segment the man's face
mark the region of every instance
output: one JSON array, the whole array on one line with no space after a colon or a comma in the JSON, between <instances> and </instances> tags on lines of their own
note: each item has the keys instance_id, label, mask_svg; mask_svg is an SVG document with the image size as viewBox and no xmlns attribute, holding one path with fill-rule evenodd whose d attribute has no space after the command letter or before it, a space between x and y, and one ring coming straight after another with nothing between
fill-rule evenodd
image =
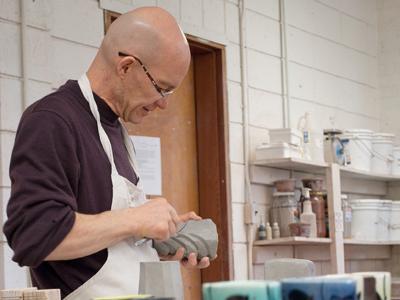
<instances>
[{"instance_id":1,"label":"man's face","mask_svg":"<svg viewBox=\"0 0 400 300\"><path fill-rule=\"evenodd\" d=\"M143 66L140 61L135 60L127 74L126 78L124 78L122 108L122 117L125 121L137 124L141 123L143 118L148 115L157 108L164 109L167 107L169 94L168 91L174 90L174 86L177 86L184 77L175 75L169 76L175 84L166 82L166 80L159 80L156 78L163 78L162 65L159 69L153 68L150 70Z\"/></svg>"}]
</instances>

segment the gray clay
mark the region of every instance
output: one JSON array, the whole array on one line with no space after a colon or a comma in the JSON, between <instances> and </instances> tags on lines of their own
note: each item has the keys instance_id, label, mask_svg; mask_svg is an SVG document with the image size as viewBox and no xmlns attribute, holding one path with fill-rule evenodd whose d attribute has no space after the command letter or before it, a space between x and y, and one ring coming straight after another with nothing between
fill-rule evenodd
<instances>
[{"instance_id":1,"label":"gray clay","mask_svg":"<svg viewBox=\"0 0 400 300\"><path fill-rule=\"evenodd\" d=\"M160 256L174 255L179 247L185 247L185 252L184 257L187 258L189 254L193 252L196 253L199 260L204 257L208 257L212 259L216 257L218 242L218 235L215 223L210 219L205 219L201 220L191 220L185 223L181 230L173 237L166 241L161 242L159 241L154 241L154 247Z\"/></svg>"}]
</instances>

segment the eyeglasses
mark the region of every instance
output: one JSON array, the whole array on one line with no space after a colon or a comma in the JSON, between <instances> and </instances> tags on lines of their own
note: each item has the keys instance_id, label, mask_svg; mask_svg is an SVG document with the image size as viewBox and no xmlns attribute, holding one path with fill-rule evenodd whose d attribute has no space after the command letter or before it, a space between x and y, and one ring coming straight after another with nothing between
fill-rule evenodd
<instances>
[{"instance_id":1,"label":"eyeglasses","mask_svg":"<svg viewBox=\"0 0 400 300\"><path fill-rule=\"evenodd\" d=\"M118 52L118 55L122 57L126 57L130 56L137 60L143 69L147 76L150 80L154 87L157 91L163 98L175 92L174 91L173 89L164 89L159 86L149 72L145 66L139 58L133 55L127 54L123 52Z\"/></svg>"}]
</instances>

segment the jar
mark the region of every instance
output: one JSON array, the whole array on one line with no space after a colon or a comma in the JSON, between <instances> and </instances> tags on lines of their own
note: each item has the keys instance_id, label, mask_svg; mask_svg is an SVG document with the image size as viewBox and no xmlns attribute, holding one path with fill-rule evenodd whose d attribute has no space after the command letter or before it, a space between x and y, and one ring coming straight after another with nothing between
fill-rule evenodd
<instances>
[{"instance_id":1,"label":"jar","mask_svg":"<svg viewBox=\"0 0 400 300\"><path fill-rule=\"evenodd\" d=\"M343 238L348 239L352 238L351 237L351 233L352 215L352 208L348 200L348 196L344 194L342 194L341 197L342 203L343 223Z\"/></svg>"},{"instance_id":2,"label":"jar","mask_svg":"<svg viewBox=\"0 0 400 300\"><path fill-rule=\"evenodd\" d=\"M313 214L314 212L316 216L317 230L317 237L323 237L321 238L327 237L326 223L325 202L324 197L322 192L317 192L311 191L310 194L310 198Z\"/></svg>"},{"instance_id":3,"label":"jar","mask_svg":"<svg viewBox=\"0 0 400 300\"><path fill-rule=\"evenodd\" d=\"M295 193L291 192L277 192L273 194L273 201L271 210L271 214L272 222L275 223L275 222L279 224L280 232L280 237L287 237L291 236L290 231L289 224L294 223L298 223L300 215L298 209L298 204L295 197Z\"/></svg>"}]
</instances>

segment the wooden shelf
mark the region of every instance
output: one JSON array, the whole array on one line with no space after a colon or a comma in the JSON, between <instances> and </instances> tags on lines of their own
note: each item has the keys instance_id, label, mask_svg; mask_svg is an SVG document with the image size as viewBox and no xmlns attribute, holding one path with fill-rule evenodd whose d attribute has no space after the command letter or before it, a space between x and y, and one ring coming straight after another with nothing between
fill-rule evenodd
<instances>
[{"instance_id":1,"label":"wooden shelf","mask_svg":"<svg viewBox=\"0 0 400 300\"><path fill-rule=\"evenodd\" d=\"M254 246L267 246L286 245L319 245L330 244L332 239L328 238L318 238L296 237L283 237L285 238L281 238L270 240L262 240L256 241L254 242Z\"/></svg>"},{"instance_id":2,"label":"wooden shelf","mask_svg":"<svg viewBox=\"0 0 400 300\"><path fill-rule=\"evenodd\" d=\"M325 174L325 170L328 166L328 164L323 162L319 163L302 159L294 158L284 158L280 159L270 159L254 161L252 165L261 166L289 170L304 172L311 173Z\"/></svg>"},{"instance_id":3,"label":"wooden shelf","mask_svg":"<svg viewBox=\"0 0 400 300\"><path fill-rule=\"evenodd\" d=\"M361 240L345 239L344 242L345 245L384 245L400 245L400 241L369 241Z\"/></svg>"},{"instance_id":4,"label":"wooden shelf","mask_svg":"<svg viewBox=\"0 0 400 300\"><path fill-rule=\"evenodd\" d=\"M388 181L400 181L400 176L398 176L383 174L368 172L355 169L347 167L342 166L340 167L343 177L348 178L365 179L369 180Z\"/></svg>"}]
</instances>

